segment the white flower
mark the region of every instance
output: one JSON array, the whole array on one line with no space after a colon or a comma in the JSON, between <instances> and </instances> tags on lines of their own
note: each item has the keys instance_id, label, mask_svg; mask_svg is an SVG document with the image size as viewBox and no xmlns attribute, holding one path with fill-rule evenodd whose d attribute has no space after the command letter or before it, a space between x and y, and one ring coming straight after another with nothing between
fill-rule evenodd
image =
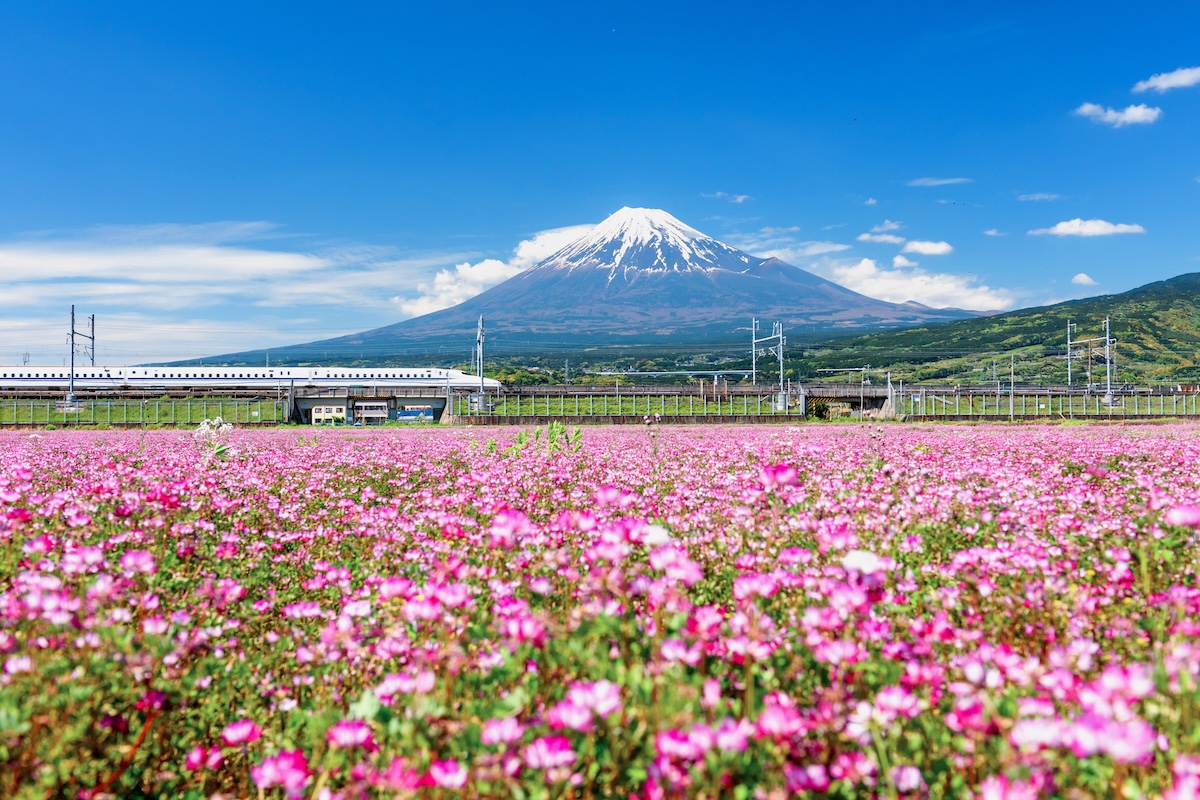
<instances>
[{"instance_id":1,"label":"white flower","mask_svg":"<svg viewBox=\"0 0 1200 800\"><path fill-rule=\"evenodd\" d=\"M649 547L653 547L669 543L672 540L669 531L660 525L654 524L647 525L643 533L642 540L643 545Z\"/></svg>"},{"instance_id":2,"label":"white flower","mask_svg":"<svg viewBox=\"0 0 1200 800\"><path fill-rule=\"evenodd\" d=\"M846 553L842 561L843 568L848 571L856 571L863 574L871 574L886 571L884 560L869 551L859 550L853 550Z\"/></svg>"}]
</instances>

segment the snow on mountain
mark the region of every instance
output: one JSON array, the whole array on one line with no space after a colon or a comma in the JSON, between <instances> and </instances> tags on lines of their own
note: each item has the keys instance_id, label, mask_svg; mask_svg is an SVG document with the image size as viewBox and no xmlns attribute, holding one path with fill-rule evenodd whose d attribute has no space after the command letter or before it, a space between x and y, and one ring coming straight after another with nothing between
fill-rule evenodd
<instances>
[{"instance_id":1,"label":"snow on mountain","mask_svg":"<svg viewBox=\"0 0 1200 800\"><path fill-rule=\"evenodd\" d=\"M699 270L723 269L742 272L753 263L760 263L764 260L755 258L722 243L690 227L663 210L624 207L607 218L585 236L563 248L534 269L543 270L602 269L608 271L610 281L620 276L629 280L631 271L684 273Z\"/></svg>"}]
</instances>

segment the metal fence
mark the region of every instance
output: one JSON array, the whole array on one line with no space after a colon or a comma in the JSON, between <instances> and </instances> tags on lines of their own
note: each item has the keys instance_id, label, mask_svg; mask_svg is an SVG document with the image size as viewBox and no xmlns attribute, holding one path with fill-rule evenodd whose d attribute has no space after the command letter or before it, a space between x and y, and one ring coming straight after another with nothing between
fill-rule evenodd
<instances>
[{"instance_id":1,"label":"metal fence","mask_svg":"<svg viewBox=\"0 0 1200 800\"><path fill-rule=\"evenodd\" d=\"M1129 390L1109 395L1104 392L1074 392L1052 389L1037 391L1019 388L1014 390L957 392L951 389L917 388L898 393L895 402L896 410L900 415L925 419L1033 419L1046 417L1076 419L1123 418L1172 418L1200 417L1200 394L1153 389Z\"/></svg>"},{"instance_id":2,"label":"metal fence","mask_svg":"<svg viewBox=\"0 0 1200 800\"><path fill-rule=\"evenodd\" d=\"M525 393L504 391L484 394L460 395L454 399L454 416L529 417L633 417L642 416L681 417L688 416L719 417L779 415L803 417L803 410L795 396L766 392L706 395L639 391L618 392Z\"/></svg>"},{"instance_id":3,"label":"metal fence","mask_svg":"<svg viewBox=\"0 0 1200 800\"><path fill-rule=\"evenodd\" d=\"M60 400L11 398L0 400L0 426L47 426L76 427L99 426L123 427L196 425L204 420L218 418L239 425L275 425L284 420L283 402L273 399L244 400L240 399L185 398L177 399L86 399L71 403Z\"/></svg>"}]
</instances>

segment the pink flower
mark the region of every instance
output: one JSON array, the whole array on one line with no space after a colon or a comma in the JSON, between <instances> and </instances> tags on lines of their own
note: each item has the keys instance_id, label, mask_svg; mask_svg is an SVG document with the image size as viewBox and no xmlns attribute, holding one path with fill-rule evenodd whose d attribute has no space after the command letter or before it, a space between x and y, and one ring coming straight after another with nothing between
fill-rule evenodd
<instances>
[{"instance_id":1,"label":"pink flower","mask_svg":"<svg viewBox=\"0 0 1200 800\"><path fill-rule=\"evenodd\" d=\"M582 732L590 731L593 727L593 717L591 709L576 704L569 699L558 703L547 712L546 719L551 729L561 729L565 728Z\"/></svg>"},{"instance_id":2,"label":"pink flower","mask_svg":"<svg viewBox=\"0 0 1200 800\"><path fill-rule=\"evenodd\" d=\"M1124 723L1112 723L1109 727L1104 743L1104 748L1108 755L1117 763L1147 765L1153 761L1158 738L1157 733L1148 723L1138 718Z\"/></svg>"},{"instance_id":3,"label":"pink flower","mask_svg":"<svg viewBox=\"0 0 1200 800\"><path fill-rule=\"evenodd\" d=\"M1165 518L1167 523L1171 525L1190 527L1195 528L1200 527L1200 505L1187 505L1172 508L1166 512Z\"/></svg>"},{"instance_id":4,"label":"pink flower","mask_svg":"<svg viewBox=\"0 0 1200 800\"><path fill-rule=\"evenodd\" d=\"M762 467L760 471L760 480L765 490L770 491L782 486L789 486L798 484L798 470L794 466L786 464L776 464Z\"/></svg>"},{"instance_id":5,"label":"pink flower","mask_svg":"<svg viewBox=\"0 0 1200 800\"><path fill-rule=\"evenodd\" d=\"M433 761L429 770L429 775L434 784L442 788L461 789L467 783L468 773L456 760Z\"/></svg>"},{"instance_id":6,"label":"pink flower","mask_svg":"<svg viewBox=\"0 0 1200 800\"><path fill-rule=\"evenodd\" d=\"M906 794L921 791L926 785L919 769L914 766L897 766L892 768L890 775L891 781L899 793Z\"/></svg>"},{"instance_id":7,"label":"pink flower","mask_svg":"<svg viewBox=\"0 0 1200 800\"><path fill-rule=\"evenodd\" d=\"M391 791L402 792L410 792L421 788L421 776L416 770L408 766L403 758L397 757L390 762L386 772L376 775L376 781Z\"/></svg>"},{"instance_id":8,"label":"pink flower","mask_svg":"<svg viewBox=\"0 0 1200 800\"><path fill-rule=\"evenodd\" d=\"M518 539L528 534L531 528L530 520L523 512L511 509L500 512L493 520L490 529L490 539L491 547L495 549L509 549L513 547Z\"/></svg>"},{"instance_id":9,"label":"pink flower","mask_svg":"<svg viewBox=\"0 0 1200 800\"><path fill-rule=\"evenodd\" d=\"M206 748L202 746L196 746L188 753L185 760L185 769L189 771L197 771L201 769L219 769L223 762L224 757L219 748Z\"/></svg>"},{"instance_id":10,"label":"pink flower","mask_svg":"<svg viewBox=\"0 0 1200 800\"><path fill-rule=\"evenodd\" d=\"M157 570L156 564L153 555L147 551L139 550L131 550L124 553L121 558L119 563L123 570L130 574L142 573L143 574L154 574Z\"/></svg>"},{"instance_id":11,"label":"pink flower","mask_svg":"<svg viewBox=\"0 0 1200 800\"><path fill-rule=\"evenodd\" d=\"M1037 800L1039 795L1037 788L1022 781L1016 780L1010 781L1007 777L1000 775L987 778L980 782L978 800Z\"/></svg>"},{"instance_id":12,"label":"pink flower","mask_svg":"<svg viewBox=\"0 0 1200 800\"><path fill-rule=\"evenodd\" d=\"M830 779L826 767L820 764L798 766L787 764L784 768L785 778L788 790L792 792L808 792L823 793L827 791L830 785Z\"/></svg>"},{"instance_id":13,"label":"pink flower","mask_svg":"<svg viewBox=\"0 0 1200 800\"><path fill-rule=\"evenodd\" d=\"M580 682L575 684L568 690L567 699L579 707L590 709L603 719L621 710L620 689L618 685L605 679L594 683Z\"/></svg>"},{"instance_id":14,"label":"pink flower","mask_svg":"<svg viewBox=\"0 0 1200 800\"><path fill-rule=\"evenodd\" d=\"M262 734L262 728L250 719L243 719L228 725L222 732L222 739L227 746L238 746L252 743L260 739Z\"/></svg>"},{"instance_id":15,"label":"pink flower","mask_svg":"<svg viewBox=\"0 0 1200 800\"><path fill-rule=\"evenodd\" d=\"M255 784L261 789L267 789L279 786L291 799L305 795L305 788L312 774L305 756L300 750L282 751L274 756L267 757L258 765L251 769L251 776Z\"/></svg>"},{"instance_id":16,"label":"pink flower","mask_svg":"<svg viewBox=\"0 0 1200 800\"><path fill-rule=\"evenodd\" d=\"M507 744L521 740L525 728L514 716L496 719L489 719L484 725L481 735L481 742L486 745Z\"/></svg>"},{"instance_id":17,"label":"pink flower","mask_svg":"<svg viewBox=\"0 0 1200 800\"><path fill-rule=\"evenodd\" d=\"M374 752L377 748L372 732L365 721L358 719L352 720L341 720L328 729L326 737L329 744L334 747L346 749L360 747L369 752Z\"/></svg>"},{"instance_id":18,"label":"pink flower","mask_svg":"<svg viewBox=\"0 0 1200 800\"><path fill-rule=\"evenodd\" d=\"M1178 755L1173 766L1173 786L1163 794L1163 800L1193 800L1193 798L1200 797L1200 758L1188 755Z\"/></svg>"},{"instance_id":19,"label":"pink flower","mask_svg":"<svg viewBox=\"0 0 1200 800\"><path fill-rule=\"evenodd\" d=\"M749 736L754 732L754 726L746 720L736 720L726 717L715 731L715 741L717 748L724 752L737 753L742 752L747 748Z\"/></svg>"},{"instance_id":20,"label":"pink flower","mask_svg":"<svg viewBox=\"0 0 1200 800\"><path fill-rule=\"evenodd\" d=\"M545 770L566 767L573 765L577 757L568 739L561 736L549 736L536 739L522 750L522 756L526 765L533 769L541 769Z\"/></svg>"}]
</instances>

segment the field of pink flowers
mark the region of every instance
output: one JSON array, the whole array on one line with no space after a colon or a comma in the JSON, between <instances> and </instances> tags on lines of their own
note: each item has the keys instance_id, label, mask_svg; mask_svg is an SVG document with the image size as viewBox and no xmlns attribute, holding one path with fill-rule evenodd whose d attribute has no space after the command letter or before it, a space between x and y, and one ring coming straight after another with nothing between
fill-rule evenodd
<instances>
[{"instance_id":1,"label":"field of pink flowers","mask_svg":"<svg viewBox=\"0 0 1200 800\"><path fill-rule=\"evenodd\" d=\"M237 431L200 438L179 432L0 432L0 797L364 797L665 798L888 797L893 798L1196 797L1200 786L1200 594L1196 584L1200 491L1200 431L1194 427L806 427L587 430L580 441L466 431Z\"/></svg>"}]
</instances>

